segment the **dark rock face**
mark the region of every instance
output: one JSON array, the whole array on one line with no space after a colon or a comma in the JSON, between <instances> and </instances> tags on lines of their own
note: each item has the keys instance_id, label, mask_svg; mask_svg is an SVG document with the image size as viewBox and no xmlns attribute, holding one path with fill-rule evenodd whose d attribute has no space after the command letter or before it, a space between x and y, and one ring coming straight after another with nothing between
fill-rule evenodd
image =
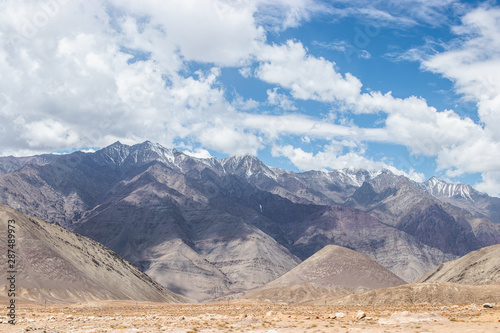
<instances>
[{"instance_id":1,"label":"dark rock face","mask_svg":"<svg viewBox=\"0 0 500 333\"><path fill-rule=\"evenodd\" d=\"M223 160L194 158L174 149L167 149L157 144L147 142L132 146L116 143L95 153L77 153L49 158L46 163L19 164L18 170L10 160L10 172L0 176L0 202L87 236L109 247L170 289L199 300L203 300L260 286L280 276L325 246L331 244L341 245L365 254L408 282L437 265L480 247L500 242L500 229L486 217L442 201L422 185L388 171L374 172L351 169L322 172L311 171L299 174L268 167L256 158L249 156L228 158Z\"/></svg>"},{"instance_id":2,"label":"dark rock face","mask_svg":"<svg viewBox=\"0 0 500 333\"><path fill-rule=\"evenodd\" d=\"M401 230L413 236L421 242L432 247L440 249L443 252L461 256L469 252L477 249L481 247L481 243L474 235L471 225L461 219L456 219L445 211L441 206L435 203L426 204L422 203L414 207L406 214L401 218L397 226Z\"/></svg>"},{"instance_id":3,"label":"dark rock face","mask_svg":"<svg viewBox=\"0 0 500 333\"><path fill-rule=\"evenodd\" d=\"M16 157L10 156L4 157L0 157L0 175L12 172L18 170L27 165L42 165L47 164L54 160L60 156L55 155L45 154L43 155L34 156L26 157Z\"/></svg>"}]
</instances>

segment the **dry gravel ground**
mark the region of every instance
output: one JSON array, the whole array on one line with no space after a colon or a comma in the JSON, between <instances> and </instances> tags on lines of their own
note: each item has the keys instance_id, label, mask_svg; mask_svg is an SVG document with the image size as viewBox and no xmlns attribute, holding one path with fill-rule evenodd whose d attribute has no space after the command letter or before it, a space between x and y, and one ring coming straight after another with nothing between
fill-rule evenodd
<instances>
[{"instance_id":1,"label":"dry gravel ground","mask_svg":"<svg viewBox=\"0 0 500 333\"><path fill-rule=\"evenodd\" d=\"M500 304L495 304L493 309L482 308L479 304L440 306L415 305L409 306L362 306L286 305L255 303L182 304L171 304L128 301L100 301L96 302L65 305L47 305L31 303L18 304L17 313L18 323L14 326L6 323L5 312L1 314L0 332L232 332L368 332L373 333L396 332L454 332L500 332ZM355 319L360 311L365 311L366 318Z\"/></svg>"}]
</instances>

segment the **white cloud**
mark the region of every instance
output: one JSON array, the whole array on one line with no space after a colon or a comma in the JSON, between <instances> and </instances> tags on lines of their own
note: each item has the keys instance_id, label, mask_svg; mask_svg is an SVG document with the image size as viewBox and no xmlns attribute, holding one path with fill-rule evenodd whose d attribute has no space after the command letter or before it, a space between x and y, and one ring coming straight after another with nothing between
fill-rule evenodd
<instances>
[{"instance_id":1,"label":"white cloud","mask_svg":"<svg viewBox=\"0 0 500 333\"><path fill-rule=\"evenodd\" d=\"M75 145L78 141L78 135L71 130L70 128L56 121L49 119L32 122L25 124L27 130L25 133L25 137L30 147L35 148L42 148L53 147L61 145Z\"/></svg>"},{"instance_id":2,"label":"white cloud","mask_svg":"<svg viewBox=\"0 0 500 333\"><path fill-rule=\"evenodd\" d=\"M311 15L315 13L323 13L329 11L329 6L319 1L309 0L253 0L253 2L257 4L257 9L254 15L258 25L265 27L266 30L271 31L281 31L291 27L297 27L304 21L309 20Z\"/></svg>"},{"instance_id":3,"label":"white cloud","mask_svg":"<svg viewBox=\"0 0 500 333\"><path fill-rule=\"evenodd\" d=\"M260 0L256 1L190 0L105 1L101 0L36 2L4 0L0 5L0 153L35 153L84 147L101 147L117 140L130 144L148 139L170 146L179 139L203 144L194 154L207 157L208 149L232 155L257 154L260 148L274 146L274 153L289 157L299 168L326 168L354 166L368 168L391 167L366 157L361 142L378 142L406 145L412 153L436 157L439 168L450 176L473 172L483 172L481 187L491 192L497 182L499 165L492 156L498 156L500 136L500 78L500 15L498 9L483 7L464 16L462 25L454 28L461 42L444 45L446 51L421 58L423 68L453 80L458 92L477 103L482 124L460 117L452 110L438 111L420 97L396 98L389 92L364 92L362 82L350 73L341 73L334 62L312 55L300 41L292 40L282 44L268 44L265 32L274 32L299 25L320 11L339 16L355 15L401 25L430 24L455 2L451 0L436 4L430 0L392 1L356 1L354 7L342 1L326 2L303 0ZM298 112L279 116L259 113L266 100L256 100L233 93L231 102L220 78L224 67L235 67L245 79L259 79L274 86L266 87L268 104L286 110L296 110L295 100L312 100L327 104L347 118L353 113L381 114L383 121L378 128L360 128L348 121L337 123L334 117L309 117ZM298 147L277 144L290 136L301 138L307 145L318 139L336 143L315 154L308 153ZM191 73L192 62L198 62L203 70ZM339 43L330 47L341 50L352 45ZM361 53L357 56L368 58L370 53ZM415 8L423 10L408 13Z\"/></svg>"},{"instance_id":4,"label":"white cloud","mask_svg":"<svg viewBox=\"0 0 500 333\"><path fill-rule=\"evenodd\" d=\"M499 111L500 105L500 8L479 8L463 16L463 24L454 28L454 32L461 36L459 40L446 47L447 51L433 55L422 60L422 64L426 69L443 75L453 81L458 92L464 95L467 99L477 102L479 116L489 131L499 139L500 115Z\"/></svg>"},{"instance_id":5,"label":"white cloud","mask_svg":"<svg viewBox=\"0 0 500 333\"><path fill-rule=\"evenodd\" d=\"M423 24L431 26L445 25L449 22L448 11L460 11L464 6L457 0L443 0L439 1L431 0L352 0L348 1L342 0L332 0L328 2L332 5L331 12L336 15L342 18L347 17L357 17L365 21L367 25L385 25L409 27Z\"/></svg>"},{"instance_id":6,"label":"white cloud","mask_svg":"<svg viewBox=\"0 0 500 333\"><path fill-rule=\"evenodd\" d=\"M245 78L248 78L252 76L252 69L249 67L243 67L239 69L239 73Z\"/></svg>"},{"instance_id":7,"label":"white cloud","mask_svg":"<svg viewBox=\"0 0 500 333\"><path fill-rule=\"evenodd\" d=\"M205 159L212 158L212 156L208 150L202 148L198 148L193 151L184 150L184 153L190 156L202 159Z\"/></svg>"},{"instance_id":8,"label":"white cloud","mask_svg":"<svg viewBox=\"0 0 500 333\"><path fill-rule=\"evenodd\" d=\"M311 138L319 138L331 140L337 137L354 138L361 140L365 137L371 135L370 131L365 132L364 130L353 127L343 126L335 124L325 119L320 119L298 114L290 114L279 116L266 115L246 114L241 121L242 126L249 129L256 130L264 134L266 138L273 140L285 135L293 135L302 136L307 135Z\"/></svg>"},{"instance_id":9,"label":"white cloud","mask_svg":"<svg viewBox=\"0 0 500 333\"><path fill-rule=\"evenodd\" d=\"M216 149L230 155L244 155L246 154L257 155L258 150L262 147L262 143L258 136L254 134L219 124L217 127L209 128L204 128L200 133L196 135L199 141L209 148Z\"/></svg>"},{"instance_id":10,"label":"white cloud","mask_svg":"<svg viewBox=\"0 0 500 333\"><path fill-rule=\"evenodd\" d=\"M500 171L496 170L497 171L491 171L483 172L482 175L482 181L474 186L478 190L495 196L500 197Z\"/></svg>"},{"instance_id":11,"label":"white cloud","mask_svg":"<svg viewBox=\"0 0 500 333\"><path fill-rule=\"evenodd\" d=\"M439 168L447 171L450 176L463 174L469 172L481 172L483 180L477 187L491 194L498 195L499 191L497 186L500 182L500 163L498 158L500 151L500 89L500 9L484 6L476 9L463 16L462 24L453 28L453 32L458 35L457 39L445 44L440 45L445 49L441 52L428 54L428 48L410 50L410 55L413 59L421 61L423 68L427 70L441 75L451 80L455 85L456 91L470 101L476 102L479 117L484 129L470 120L459 122L455 116L453 121L443 121L440 127L448 130L449 136L457 137L453 145L452 138L448 138L449 144L440 151L437 159Z\"/></svg>"},{"instance_id":12,"label":"white cloud","mask_svg":"<svg viewBox=\"0 0 500 333\"><path fill-rule=\"evenodd\" d=\"M174 0L170 1L148 0L139 2L130 0L115 0L113 5L132 12L136 15L146 17L151 26L159 26L164 32L164 40L177 46L185 59L189 60L213 63L220 65L241 65L254 52L257 46L265 40L264 30L256 25L254 17L255 6L248 2L231 2L220 0L207 1L201 0Z\"/></svg>"},{"instance_id":13,"label":"white cloud","mask_svg":"<svg viewBox=\"0 0 500 333\"><path fill-rule=\"evenodd\" d=\"M279 85L290 90L293 97L298 99L311 100L326 102L344 101L351 102L359 95L362 84L358 79L349 73L343 76L335 70L334 63L328 61L322 58L317 58L310 55L300 42L289 41L284 45L264 46L259 55L261 63L259 67L256 71L256 76L266 82Z\"/></svg>"},{"instance_id":14,"label":"white cloud","mask_svg":"<svg viewBox=\"0 0 500 333\"><path fill-rule=\"evenodd\" d=\"M268 89L267 91L268 99L268 103L272 105L278 106L280 108L284 110L292 110L292 111L297 109L294 105L293 101L291 100L285 95L278 92L278 88L273 88L275 89Z\"/></svg>"},{"instance_id":15,"label":"white cloud","mask_svg":"<svg viewBox=\"0 0 500 333\"><path fill-rule=\"evenodd\" d=\"M235 109L240 110L246 111L255 109L259 107L260 103L251 98L247 99L245 99L241 96L237 95L234 99L233 98L232 105Z\"/></svg>"},{"instance_id":16,"label":"white cloud","mask_svg":"<svg viewBox=\"0 0 500 333\"><path fill-rule=\"evenodd\" d=\"M301 170L326 170L350 168L357 168L375 171L386 169L398 175L404 175L415 181L420 182L425 180L424 175L413 170L406 172L401 171L394 167L383 162L377 162L367 158L364 156L364 151L362 147L357 147L356 144L347 142L340 142L336 143L332 143L324 147L324 150L316 153L306 152L300 148L295 148L291 145L281 146L274 146L271 153L276 157L283 156L287 157L295 166ZM356 147L348 153L342 153L343 147L350 145Z\"/></svg>"}]
</instances>

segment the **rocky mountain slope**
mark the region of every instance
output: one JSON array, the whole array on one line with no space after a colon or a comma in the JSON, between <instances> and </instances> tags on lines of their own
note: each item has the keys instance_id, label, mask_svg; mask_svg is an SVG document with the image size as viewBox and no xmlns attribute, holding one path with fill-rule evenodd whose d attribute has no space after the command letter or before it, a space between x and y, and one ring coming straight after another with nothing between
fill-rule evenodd
<instances>
[{"instance_id":1,"label":"rocky mountain slope","mask_svg":"<svg viewBox=\"0 0 500 333\"><path fill-rule=\"evenodd\" d=\"M450 282L471 285L480 285L500 283L500 245L493 245L470 253L456 260L442 264L418 278L413 282L431 282L435 281L446 282Z\"/></svg>"},{"instance_id":2,"label":"rocky mountain slope","mask_svg":"<svg viewBox=\"0 0 500 333\"><path fill-rule=\"evenodd\" d=\"M150 142L129 146L118 142L94 153L77 152L56 157L47 163L19 164L19 168L0 176L0 202L89 237L107 246L171 290L199 300L210 299L259 287L279 277L327 245L334 244L347 247L368 256L407 282L438 265L484 246L500 243L500 226L486 217L443 201L433 195L422 185L386 171L373 172L351 169L333 171L296 173L268 167L256 158L248 156L227 158L222 160L193 158L175 149L168 149Z\"/></svg>"},{"instance_id":3,"label":"rocky mountain slope","mask_svg":"<svg viewBox=\"0 0 500 333\"><path fill-rule=\"evenodd\" d=\"M59 158L59 155L45 154L43 155L32 156L26 157L16 157L12 156L0 157L0 175L8 173L20 169L26 165L40 165L47 164L56 159Z\"/></svg>"},{"instance_id":4,"label":"rocky mountain slope","mask_svg":"<svg viewBox=\"0 0 500 333\"><path fill-rule=\"evenodd\" d=\"M190 302L187 298L173 293L163 287L133 266L102 245L85 237L73 233L60 227L21 213L7 206L0 205L0 236L3 240L7 239L7 225L9 220L14 220L15 240L15 246L10 249L15 251L15 277L16 299L23 299L42 301L74 302L104 299L120 299L143 300L163 302ZM7 264L7 242L1 241L0 246L3 262ZM6 284L9 273L4 268L0 273L1 283ZM1 289L9 289L5 285Z\"/></svg>"}]
</instances>

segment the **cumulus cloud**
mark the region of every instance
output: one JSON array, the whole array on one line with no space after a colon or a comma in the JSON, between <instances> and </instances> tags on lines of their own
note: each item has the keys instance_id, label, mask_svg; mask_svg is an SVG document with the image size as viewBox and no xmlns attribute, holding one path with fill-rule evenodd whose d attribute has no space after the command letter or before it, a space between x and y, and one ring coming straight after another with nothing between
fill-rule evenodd
<instances>
[{"instance_id":1,"label":"cumulus cloud","mask_svg":"<svg viewBox=\"0 0 500 333\"><path fill-rule=\"evenodd\" d=\"M456 91L466 99L476 103L481 126L468 123L467 130L454 126L448 131L459 138L456 145L446 147L438 156L438 164L441 169L448 170L449 175L458 175L468 172L482 172L482 181L477 187L495 195L499 195L500 191L497 186L500 181L500 163L497 157L500 152L500 111L500 9L496 7L492 8L485 6L476 9L463 16L461 24L453 28L453 32L457 35L457 39L441 45L445 51L429 53L416 50L411 51L413 58L420 61L424 69L441 75L454 83Z\"/></svg>"},{"instance_id":2,"label":"cumulus cloud","mask_svg":"<svg viewBox=\"0 0 500 333\"><path fill-rule=\"evenodd\" d=\"M359 79L348 73L344 76L335 70L335 64L322 58L318 58L310 55L301 43L289 40L286 44L282 45L264 46L259 54L260 65L256 71L256 76L263 81L273 84L277 84L290 90L293 97L297 99L310 100L315 100L323 102L347 101L352 103L359 94L362 85Z\"/></svg>"},{"instance_id":3,"label":"cumulus cloud","mask_svg":"<svg viewBox=\"0 0 500 333\"><path fill-rule=\"evenodd\" d=\"M287 157L300 169L359 167L396 169L387 163L367 158L362 142L373 142L403 145L412 153L436 158L438 167L450 177L480 171L484 181L477 186L492 193L499 182L499 163L493 157L499 154L500 62L500 9L481 7L465 15L460 25L453 28L458 40L443 45L444 51L427 54L425 50L413 50L424 68L452 80L458 92L477 104L481 124L460 116L452 110L437 110L420 97L395 98L390 92L366 91L360 79L349 73L342 73L334 62L313 55L301 41L290 40L281 44L268 43L267 34L298 26L320 12L330 15L375 18L379 22L407 26L422 24L430 25L452 7L457 10L456 1L450 0L439 3L427 0L391 1L355 1L356 6L346 6L344 1L280 0L237 1L213 0L132 1L104 0L74 1L57 0L46 2L4 0L0 5L0 154L26 154L86 147L101 147L117 140L130 144L149 139L170 147L180 140L196 143L197 150L189 150L193 156L209 157L208 149L229 155L256 154L265 147L273 147L273 155ZM302 114L296 108L299 101L317 101L348 118L352 114L382 114L380 126L362 128L349 121L343 122L329 115L315 117ZM227 92L220 79L225 68L235 69L247 80L259 80L265 83L262 101ZM316 141L331 142L315 154L282 142L293 136L310 145ZM293 112L277 115L261 112L265 106ZM341 42L329 46L341 50L352 46ZM422 174L407 170L412 179L422 179Z\"/></svg>"},{"instance_id":4,"label":"cumulus cloud","mask_svg":"<svg viewBox=\"0 0 500 333\"><path fill-rule=\"evenodd\" d=\"M297 109L294 105L293 101L291 100L285 95L278 92L278 88L273 88L275 89L268 89L267 91L268 99L268 103L272 105L274 105L284 110L295 110Z\"/></svg>"},{"instance_id":5,"label":"cumulus cloud","mask_svg":"<svg viewBox=\"0 0 500 333\"><path fill-rule=\"evenodd\" d=\"M339 142L326 145L323 151L320 151L315 154L311 152L306 152L300 148L295 148L291 145L281 146L274 146L272 150L273 156L282 156L286 157L297 167L302 170L326 170L350 168L357 168L376 171L384 169L388 170L398 175L404 175L417 182L421 182L425 180L424 175L411 169L406 172L400 170L391 165L378 161L374 161L364 156L364 149L351 142ZM348 146L354 147L348 152L343 154L343 147Z\"/></svg>"},{"instance_id":6,"label":"cumulus cloud","mask_svg":"<svg viewBox=\"0 0 500 333\"><path fill-rule=\"evenodd\" d=\"M446 51L421 59L425 69L440 74L453 81L458 92L464 95L464 97L477 103L479 116L491 133L496 139L500 139L500 135L497 130L500 126L500 82L500 8L479 8L463 16L462 25L454 27L453 31L460 37L449 45L445 45Z\"/></svg>"}]
</instances>

